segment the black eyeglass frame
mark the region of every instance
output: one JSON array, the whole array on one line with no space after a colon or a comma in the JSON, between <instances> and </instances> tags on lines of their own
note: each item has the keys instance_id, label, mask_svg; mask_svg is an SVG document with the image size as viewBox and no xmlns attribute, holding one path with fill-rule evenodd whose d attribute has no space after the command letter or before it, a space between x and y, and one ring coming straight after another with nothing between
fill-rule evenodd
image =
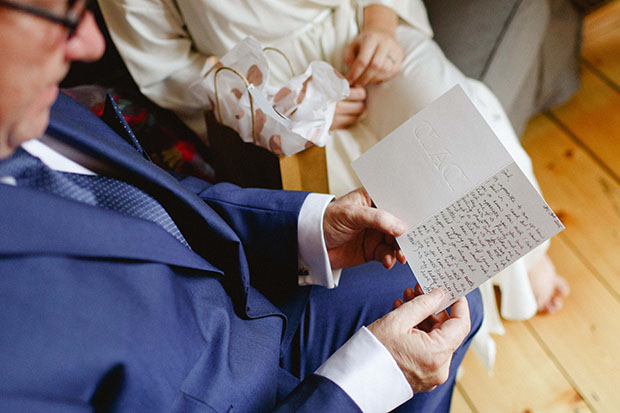
<instances>
[{"instance_id":1,"label":"black eyeglass frame","mask_svg":"<svg viewBox=\"0 0 620 413\"><path fill-rule=\"evenodd\" d=\"M39 8L21 4L6 0L0 0L0 7L5 7L24 12L47 20L62 25L68 29L68 38L72 37L82 21L88 9L88 4L91 0L76 0L75 4L81 4L82 8L77 15L72 15L74 6L70 8L65 16L59 16L47 10Z\"/></svg>"}]
</instances>

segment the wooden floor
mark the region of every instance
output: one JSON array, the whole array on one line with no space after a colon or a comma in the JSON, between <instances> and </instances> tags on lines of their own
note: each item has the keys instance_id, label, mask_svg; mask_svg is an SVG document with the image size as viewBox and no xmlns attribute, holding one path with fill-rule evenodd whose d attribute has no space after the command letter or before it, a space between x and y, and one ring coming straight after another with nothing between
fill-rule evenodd
<instances>
[{"instance_id":1,"label":"wooden floor","mask_svg":"<svg viewBox=\"0 0 620 413\"><path fill-rule=\"evenodd\" d=\"M572 292L563 309L557 315L536 317L526 322L505 322L506 336L495 336L497 344L497 360L493 377L489 375L472 353L468 354L464 363L464 377L458 382L453 401L452 413L485 412L620 412L620 0L615 1L589 14L584 23L584 43L582 51L582 88L568 103L532 119L525 133L523 144L532 158L537 176L546 199L566 226L566 230L553 239L550 254L560 272L570 283Z\"/></svg>"}]
</instances>

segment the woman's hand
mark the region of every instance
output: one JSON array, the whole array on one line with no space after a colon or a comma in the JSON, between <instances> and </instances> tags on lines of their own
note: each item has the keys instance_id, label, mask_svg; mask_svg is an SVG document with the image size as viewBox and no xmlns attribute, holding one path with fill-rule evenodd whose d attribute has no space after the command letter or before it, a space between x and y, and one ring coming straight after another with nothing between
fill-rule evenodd
<instances>
[{"instance_id":1,"label":"woman's hand","mask_svg":"<svg viewBox=\"0 0 620 413\"><path fill-rule=\"evenodd\" d=\"M345 129L355 123L359 117L364 111L366 107L365 103L366 95L366 90L362 87L351 87L349 96L345 99L337 102L333 120L331 130L338 129Z\"/></svg>"},{"instance_id":2,"label":"woman's hand","mask_svg":"<svg viewBox=\"0 0 620 413\"><path fill-rule=\"evenodd\" d=\"M363 87L369 84L387 81L399 72L404 56L404 51L394 36L398 22L398 17L392 9L381 5L369 5L364 10L364 24L361 32L345 50L345 62L349 68L346 77L352 87Z\"/></svg>"}]
</instances>

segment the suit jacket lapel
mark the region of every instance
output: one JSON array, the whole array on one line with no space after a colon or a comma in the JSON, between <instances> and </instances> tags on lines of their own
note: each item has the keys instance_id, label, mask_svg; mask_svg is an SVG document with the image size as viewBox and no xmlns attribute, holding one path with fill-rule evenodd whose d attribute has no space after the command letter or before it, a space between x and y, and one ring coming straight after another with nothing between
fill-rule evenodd
<instances>
[{"instance_id":1,"label":"suit jacket lapel","mask_svg":"<svg viewBox=\"0 0 620 413\"><path fill-rule=\"evenodd\" d=\"M5 236L0 237L0 254L39 254L64 255L102 259L120 259L143 260L221 273L222 272L181 244L174 237L158 226L150 222L63 198L32 189L0 185L0 225Z\"/></svg>"},{"instance_id":2,"label":"suit jacket lapel","mask_svg":"<svg viewBox=\"0 0 620 413\"><path fill-rule=\"evenodd\" d=\"M101 115L101 119L120 136L131 145L138 150L144 158L150 161L150 157L142 147L129 125L124 118L118 106L110 93L107 93L104 106L103 112Z\"/></svg>"},{"instance_id":3,"label":"suit jacket lapel","mask_svg":"<svg viewBox=\"0 0 620 413\"><path fill-rule=\"evenodd\" d=\"M141 152L124 140L96 116L66 95L61 94L52 108L50 123L47 134L74 148L96 159L100 159L113 171L122 175L123 179L148 193L160 202L169 213L194 251L228 275L236 281L234 287L241 296L246 297L249 286L249 277L240 241L230 226L201 199L178 183L176 179L144 158Z\"/></svg>"}]
</instances>

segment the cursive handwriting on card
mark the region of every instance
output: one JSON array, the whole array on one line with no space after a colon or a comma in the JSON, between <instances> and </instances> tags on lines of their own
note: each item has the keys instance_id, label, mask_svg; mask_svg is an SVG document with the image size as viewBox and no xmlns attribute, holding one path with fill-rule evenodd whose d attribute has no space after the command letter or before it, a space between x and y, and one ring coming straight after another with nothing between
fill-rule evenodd
<instances>
[{"instance_id":1,"label":"cursive handwriting on card","mask_svg":"<svg viewBox=\"0 0 620 413\"><path fill-rule=\"evenodd\" d=\"M428 291L440 286L448 295L451 300L491 277L543 242L548 236L531 220L525 207L517 199L519 172L514 162L457 200L406 233L407 249L416 255L416 275Z\"/></svg>"}]
</instances>

